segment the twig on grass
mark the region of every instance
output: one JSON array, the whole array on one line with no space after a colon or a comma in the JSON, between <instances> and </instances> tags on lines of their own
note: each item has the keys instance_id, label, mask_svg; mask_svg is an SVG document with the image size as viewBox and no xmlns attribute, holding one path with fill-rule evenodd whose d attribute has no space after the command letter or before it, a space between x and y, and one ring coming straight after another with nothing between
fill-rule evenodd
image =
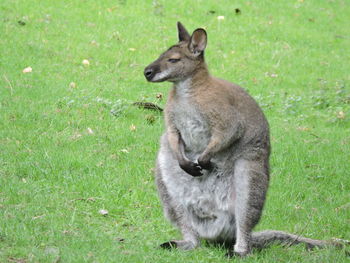
<instances>
[{"instance_id":1,"label":"twig on grass","mask_svg":"<svg viewBox=\"0 0 350 263\"><path fill-rule=\"evenodd\" d=\"M10 88L10 93L12 97L13 94L13 88L11 83L8 79L5 74L3 76L5 80L8 84Z\"/></svg>"},{"instance_id":2,"label":"twig on grass","mask_svg":"<svg viewBox=\"0 0 350 263\"><path fill-rule=\"evenodd\" d=\"M150 102L135 102L131 105L139 106L137 107L147 109L159 111L162 112L163 110L162 108L155 104Z\"/></svg>"},{"instance_id":3,"label":"twig on grass","mask_svg":"<svg viewBox=\"0 0 350 263\"><path fill-rule=\"evenodd\" d=\"M81 201L91 202L95 202L97 198L98 199L102 199L103 198L94 197L91 197L87 198L77 198L70 200L70 202Z\"/></svg>"}]
</instances>

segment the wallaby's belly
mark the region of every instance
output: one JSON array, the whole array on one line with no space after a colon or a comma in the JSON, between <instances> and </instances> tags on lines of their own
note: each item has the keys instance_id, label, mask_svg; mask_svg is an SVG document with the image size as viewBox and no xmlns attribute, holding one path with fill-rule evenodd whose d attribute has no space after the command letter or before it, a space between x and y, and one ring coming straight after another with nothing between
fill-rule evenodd
<instances>
[{"instance_id":1,"label":"wallaby's belly","mask_svg":"<svg viewBox=\"0 0 350 263\"><path fill-rule=\"evenodd\" d=\"M161 171L162 179L172 200L184 209L184 216L201 238L212 240L227 240L234 237L235 226L234 217L232 213L234 204L232 202L234 194L232 176L225 175L223 171L216 170L211 173L205 173L202 177L198 178L193 177L185 173L179 166L177 162L169 151L168 145L162 145L161 149L158 156L158 167Z\"/></svg>"}]
</instances>

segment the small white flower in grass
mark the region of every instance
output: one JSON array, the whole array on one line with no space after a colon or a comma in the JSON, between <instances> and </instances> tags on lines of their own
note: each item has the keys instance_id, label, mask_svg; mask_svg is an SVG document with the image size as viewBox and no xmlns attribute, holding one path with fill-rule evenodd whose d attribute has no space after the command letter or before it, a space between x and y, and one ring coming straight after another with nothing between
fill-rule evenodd
<instances>
[{"instance_id":1,"label":"small white flower in grass","mask_svg":"<svg viewBox=\"0 0 350 263\"><path fill-rule=\"evenodd\" d=\"M130 152L126 149L121 149L120 151L124 153L128 153Z\"/></svg>"},{"instance_id":2,"label":"small white flower in grass","mask_svg":"<svg viewBox=\"0 0 350 263\"><path fill-rule=\"evenodd\" d=\"M130 129L132 132L136 131L136 126L133 124L131 124Z\"/></svg>"},{"instance_id":3,"label":"small white flower in grass","mask_svg":"<svg viewBox=\"0 0 350 263\"><path fill-rule=\"evenodd\" d=\"M26 67L25 70L24 68L22 72L25 73L31 73L32 71L32 67Z\"/></svg>"},{"instance_id":4,"label":"small white flower in grass","mask_svg":"<svg viewBox=\"0 0 350 263\"><path fill-rule=\"evenodd\" d=\"M104 216L108 215L109 212L108 211L104 209L100 209L99 211L99 215L100 214Z\"/></svg>"},{"instance_id":5,"label":"small white flower in grass","mask_svg":"<svg viewBox=\"0 0 350 263\"><path fill-rule=\"evenodd\" d=\"M82 64L85 66L89 66L90 64L89 60L85 59L82 61Z\"/></svg>"},{"instance_id":6,"label":"small white flower in grass","mask_svg":"<svg viewBox=\"0 0 350 263\"><path fill-rule=\"evenodd\" d=\"M94 134L93 130L89 127L88 126L87 131L89 134Z\"/></svg>"},{"instance_id":7,"label":"small white flower in grass","mask_svg":"<svg viewBox=\"0 0 350 263\"><path fill-rule=\"evenodd\" d=\"M223 16L218 16L217 19L220 20L224 20L226 18Z\"/></svg>"}]
</instances>

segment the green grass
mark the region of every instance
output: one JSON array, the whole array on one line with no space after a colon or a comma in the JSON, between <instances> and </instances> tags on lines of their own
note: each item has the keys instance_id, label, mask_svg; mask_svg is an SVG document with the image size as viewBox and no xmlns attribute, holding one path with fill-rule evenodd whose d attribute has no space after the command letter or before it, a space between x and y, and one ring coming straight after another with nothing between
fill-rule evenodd
<instances>
[{"instance_id":1,"label":"green grass","mask_svg":"<svg viewBox=\"0 0 350 263\"><path fill-rule=\"evenodd\" d=\"M204 246L192 252L159 250L157 244L181 236L163 217L153 178L153 169L159 138L164 129L162 115L130 106L131 102L143 100L164 105L170 84L149 84L143 77L143 68L177 40L176 21L182 21L190 31L203 26L208 30L209 41L206 56L212 74L240 84L254 96L263 108L270 122L272 138L271 183L263 217L257 229L275 229L284 230L314 238L327 239L334 237L350 239L350 87L350 5L346 0L264 1L127 1L35 1L1 0L0 8L0 262L116 262L216 262L231 261L224 258L225 250ZM335 249L305 251L302 246L288 247L275 246L238 261L251 262L347 262L344 253ZM108 210L108 216L99 215L100 209ZM30 66L33 70L25 75L22 70ZM82 65L83 59L89 59L90 66ZM163 101L156 98L158 92L163 94ZM240 15L235 15L235 8L242 10ZM216 16L224 16L225 20L218 20Z\"/></svg>"}]
</instances>

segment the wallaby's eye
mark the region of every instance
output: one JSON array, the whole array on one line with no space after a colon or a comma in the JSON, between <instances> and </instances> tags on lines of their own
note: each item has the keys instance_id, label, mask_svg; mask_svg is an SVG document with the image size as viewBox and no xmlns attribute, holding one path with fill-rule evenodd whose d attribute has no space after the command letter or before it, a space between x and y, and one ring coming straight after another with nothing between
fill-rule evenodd
<instances>
[{"instance_id":1,"label":"wallaby's eye","mask_svg":"<svg viewBox=\"0 0 350 263\"><path fill-rule=\"evenodd\" d=\"M181 60L179 59L172 58L168 59L168 62L173 63L175 63Z\"/></svg>"}]
</instances>

